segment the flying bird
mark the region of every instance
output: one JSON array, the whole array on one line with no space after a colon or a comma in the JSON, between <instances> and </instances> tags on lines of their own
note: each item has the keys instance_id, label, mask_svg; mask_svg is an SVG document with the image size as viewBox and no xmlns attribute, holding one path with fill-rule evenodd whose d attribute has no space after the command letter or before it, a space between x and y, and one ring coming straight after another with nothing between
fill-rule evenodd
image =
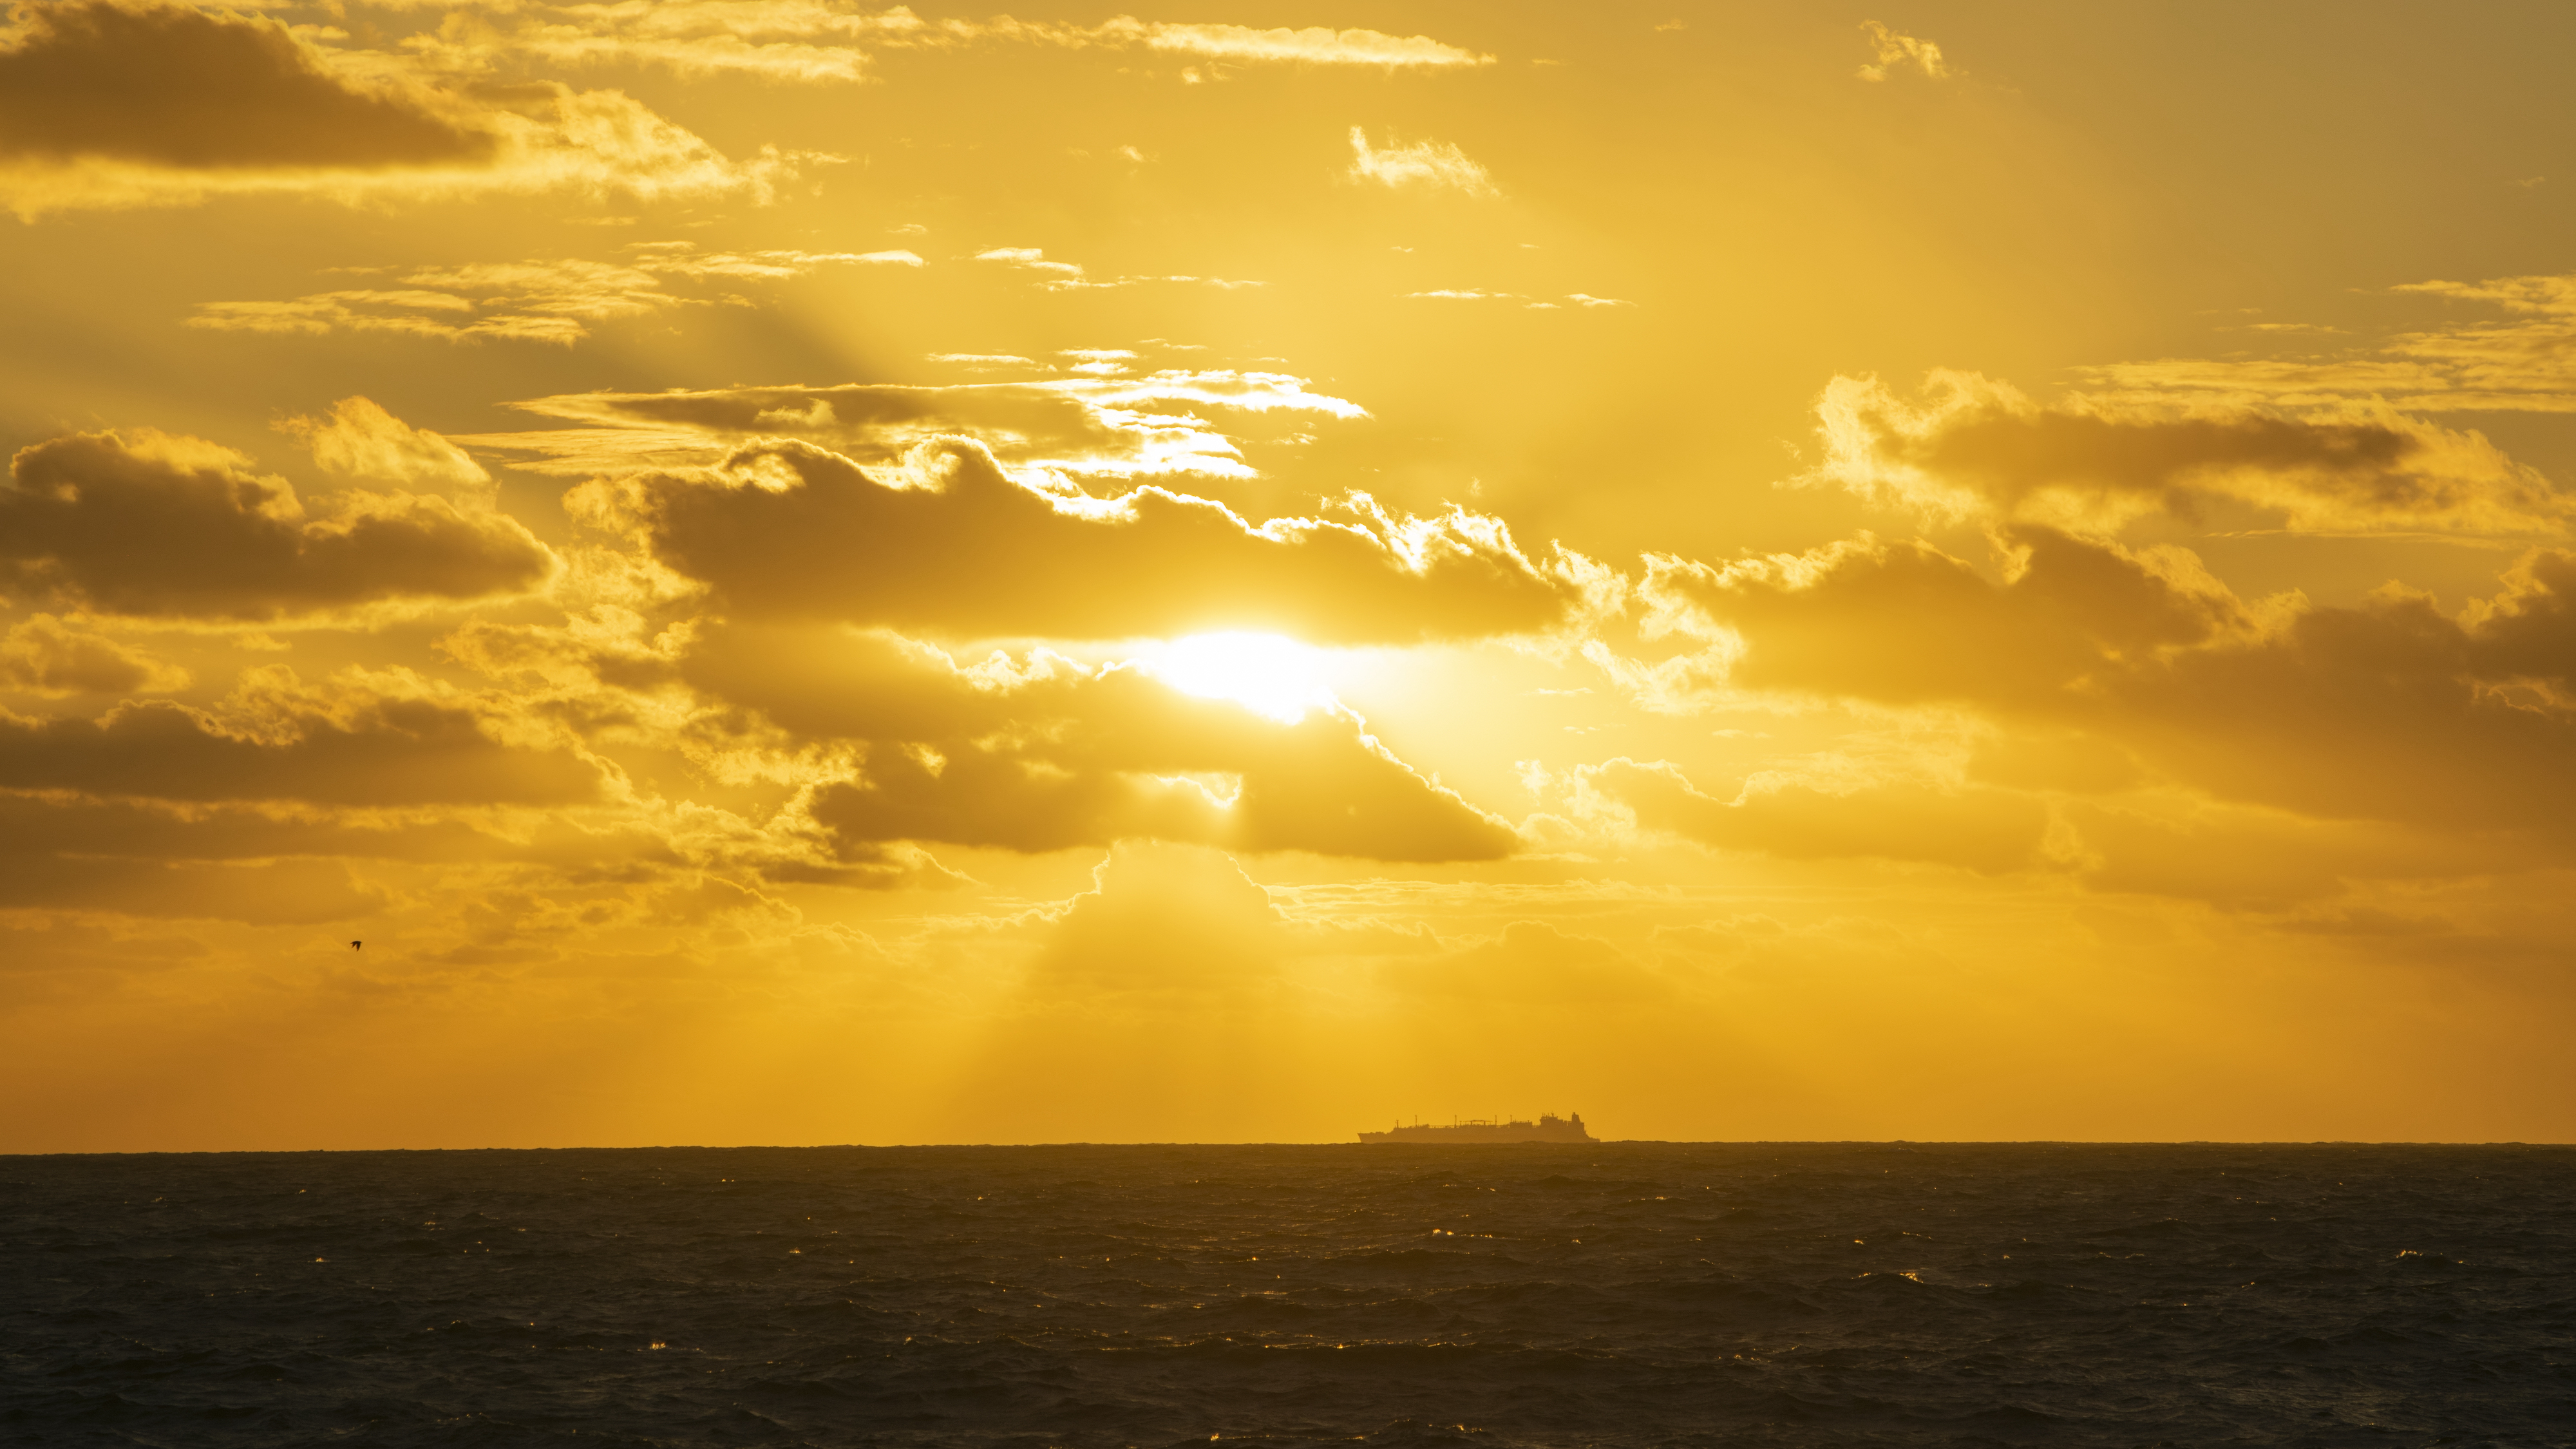
<instances>
[{"instance_id":1,"label":"flying bird","mask_svg":"<svg viewBox=\"0 0 2576 1449\"><path fill-rule=\"evenodd\" d=\"M348 943L353 951L361 949L362 945L362 941L354 940Z\"/></svg>"}]
</instances>

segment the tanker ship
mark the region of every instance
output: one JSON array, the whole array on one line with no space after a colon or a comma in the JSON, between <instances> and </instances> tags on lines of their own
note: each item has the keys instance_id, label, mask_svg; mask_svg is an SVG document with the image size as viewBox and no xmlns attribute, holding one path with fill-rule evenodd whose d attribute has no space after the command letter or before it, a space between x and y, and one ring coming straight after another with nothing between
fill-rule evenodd
<instances>
[{"instance_id":1,"label":"tanker ship","mask_svg":"<svg viewBox=\"0 0 2576 1449\"><path fill-rule=\"evenodd\" d=\"M1579 1112L1565 1118L1543 1113L1536 1121L1472 1119L1441 1126L1416 1124L1394 1126L1389 1131L1357 1133L1362 1143L1449 1144L1518 1143L1594 1143L1599 1140L1588 1134Z\"/></svg>"}]
</instances>

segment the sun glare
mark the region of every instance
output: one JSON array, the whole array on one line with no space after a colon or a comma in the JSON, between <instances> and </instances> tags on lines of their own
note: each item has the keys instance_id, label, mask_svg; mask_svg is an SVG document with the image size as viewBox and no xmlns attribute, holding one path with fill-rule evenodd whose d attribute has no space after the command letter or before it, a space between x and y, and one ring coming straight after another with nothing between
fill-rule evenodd
<instances>
[{"instance_id":1,"label":"sun glare","mask_svg":"<svg viewBox=\"0 0 2576 1449\"><path fill-rule=\"evenodd\" d=\"M1172 641L1145 661L1146 669L1174 688L1199 697L1227 699L1282 722L1295 723L1310 709L1332 704L1335 698L1322 681L1322 652L1281 635L1243 632L1224 632L1189 636Z\"/></svg>"}]
</instances>

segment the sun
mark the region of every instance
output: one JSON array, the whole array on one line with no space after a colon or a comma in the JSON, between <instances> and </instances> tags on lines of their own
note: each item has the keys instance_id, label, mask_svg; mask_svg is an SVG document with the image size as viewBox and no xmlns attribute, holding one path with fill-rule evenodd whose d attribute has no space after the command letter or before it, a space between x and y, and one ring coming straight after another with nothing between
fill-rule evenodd
<instances>
[{"instance_id":1,"label":"sun","mask_svg":"<svg viewBox=\"0 0 2576 1449\"><path fill-rule=\"evenodd\" d=\"M1216 632L1173 639L1141 662L1150 673L1175 688L1196 696L1229 700L1284 723L1295 723L1310 709L1334 704L1334 697L1323 681L1323 652L1275 633Z\"/></svg>"}]
</instances>

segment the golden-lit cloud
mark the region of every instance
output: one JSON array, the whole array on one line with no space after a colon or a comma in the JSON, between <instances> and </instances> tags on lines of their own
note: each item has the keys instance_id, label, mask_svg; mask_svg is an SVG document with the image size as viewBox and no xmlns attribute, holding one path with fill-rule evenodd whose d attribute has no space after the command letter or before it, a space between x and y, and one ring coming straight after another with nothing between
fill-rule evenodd
<instances>
[{"instance_id":1,"label":"golden-lit cloud","mask_svg":"<svg viewBox=\"0 0 2576 1449\"><path fill-rule=\"evenodd\" d=\"M1137 376L1103 349L1070 349L1061 354L1108 360L1098 375L958 386L865 384L813 387L748 387L650 394L603 392L541 398L516 404L528 412L585 426L467 436L470 445L536 454L528 468L576 476L644 468L714 465L747 442L784 438L810 443L869 465L894 465L925 443L949 437L972 437L1012 470L1042 484L1047 474L1106 479L1197 475L1228 480L1256 477L1243 448L1259 431L1279 432L1278 421L1353 420L1368 414L1349 400L1309 390L1308 379L1275 372L1163 370ZM1027 361L976 356L969 365L980 371ZM1224 429L1198 415L1201 409L1221 411Z\"/></svg>"},{"instance_id":2,"label":"golden-lit cloud","mask_svg":"<svg viewBox=\"0 0 2576 1449\"><path fill-rule=\"evenodd\" d=\"M388 484L403 492L441 494L488 511L496 500L492 476L459 447L435 432L411 427L365 396L353 396L334 403L327 418L294 416L281 420L277 428L302 442L325 473L355 484Z\"/></svg>"},{"instance_id":3,"label":"golden-lit cloud","mask_svg":"<svg viewBox=\"0 0 2576 1449\"><path fill-rule=\"evenodd\" d=\"M0 156L15 166L103 161L176 170L345 170L486 164L497 158L501 139L424 93L367 84L335 72L327 59L278 21L148 0L55 0L17 4L0 49Z\"/></svg>"},{"instance_id":4,"label":"golden-lit cloud","mask_svg":"<svg viewBox=\"0 0 2576 1449\"><path fill-rule=\"evenodd\" d=\"M1427 140L1404 144L1390 134L1384 147L1372 145L1363 127L1351 126L1348 136L1354 157L1347 173L1352 180L1375 183L1393 189L1453 190L1472 197L1492 197L1500 194L1486 170L1452 143Z\"/></svg>"},{"instance_id":5,"label":"golden-lit cloud","mask_svg":"<svg viewBox=\"0 0 2576 1449\"><path fill-rule=\"evenodd\" d=\"M187 687L188 672L109 637L72 626L52 615L36 614L11 627L0 639L0 686L48 697L75 694L122 694L175 691Z\"/></svg>"},{"instance_id":6,"label":"golden-lit cloud","mask_svg":"<svg viewBox=\"0 0 2576 1449\"><path fill-rule=\"evenodd\" d=\"M850 83L868 78L872 52L1014 43L1074 49L1132 50L1227 65L1344 66L1394 71L1469 68L1492 64L1494 59L1420 35L1405 37L1363 29L1262 29L1238 25L1147 21L1121 15L1095 25L922 17L904 5L877 10L843 0L627 0L611 4L470 3L416 6L445 12L437 28L405 38L404 48L440 70L471 73L508 57L532 57L560 65L659 66L689 76L744 74L775 82Z\"/></svg>"},{"instance_id":7,"label":"golden-lit cloud","mask_svg":"<svg viewBox=\"0 0 2576 1449\"><path fill-rule=\"evenodd\" d=\"M740 164L621 93L538 83L476 88L449 88L396 64L369 64L328 52L276 20L153 0L27 0L0 53L0 200L26 218L61 209L187 204L218 194L303 193L351 203L550 190L647 196L739 194L763 200L805 160L772 152Z\"/></svg>"},{"instance_id":8,"label":"golden-lit cloud","mask_svg":"<svg viewBox=\"0 0 2576 1449\"><path fill-rule=\"evenodd\" d=\"M685 241L631 245L629 258L618 262L566 259L405 269L391 279L396 287L341 289L278 301L220 301L204 303L186 325L212 330L313 335L341 332L386 332L458 342L503 339L570 345L590 335L589 326L613 319L641 317L688 305L707 305L716 298L669 290L672 279L727 285L793 279L826 265L923 266L920 256L904 249L861 253L813 253L789 250L704 254Z\"/></svg>"},{"instance_id":9,"label":"golden-lit cloud","mask_svg":"<svg viewBox=\"0 0 2576 1449\"><path fill-rule=\"evenodd\" d=\"M397 601L471 599L538 589L554 572L555 558L524 526L508 516L460 507L441 496L354 490L321 498L317 517L284 478L252 473L247 456L199 439L140 431L73 434L23 448L12 460L9 484L0 491L0 594L17 601L143 616L254 620Z\"/></svg>"},{"instance_id":10,"label":"golden-lit cloud","mask_svg":"<svg viewBox=\"0 0 2576 1449\"><path fill-rule=\"evenodd\" d=\"M1140 22L1121 16L1095 31L1104 38L1134 37L1149 50L1238 64L1265 63L1367 67L1386 70L1470 68L1494 64L1494 58L1419 35L1403 37L1365 29L1335 29L1324 27L1257 29L1240 25Z\"/></svg>"},{"instance_id":11,"label":"golden-lit cloud","mask_svg":"<svg viewBox=\"0 0 2576 1449\"><path fill-rule=\"evenodd\" d=\"M593 525L634 536L667 569L708 586L721 608L739 615L834 620L967 637L1118 638L1230 630L1281 633L1314 642L1388 641L1541 631L1565 619L1581 593L1573 563L1528 559L1498 520L1460 511L1428 518L1393 515L1357 495L1328 517L1273 519L1257 525L1215 501L1147 486L1111 498L1008 476L983 446L953 439L919 444L900 471L875 476L837 453L794 441L747 445L702 474L642 474L583 485L573 505Z\"/></svg>"},{"instance_id":12,"label":"golden-lit cloud","mask_svg":"<svg viewBox=\"0 0 2576 1449\"><path fill-rule=\"evenodd\" d=\"M1923 404L1909 404L1874 379L1836 378L1817 405L1826 458L1810 475L1876 501L1954 520L1996 516L2111 529L2151 513L2194 518L2233 504L2267 522L2305 531L2442 531L2528 535L2563 533L2572 500L2535 469L2516 462L2479 433L2449 430L2379 406L2354 405L2305 415L2260 408L2162 408L2076 399L2052 408L2035 403L2009 385L1946 370L1932 374Z\"/></svg>"},{"instance_id":13,"label":"golden-lit cloud","mask_svg":"<svg viewBox=\"0 0 2576 1449\"><path fill-rule=\"evenodd\" d=\"M2501 309L2504 318L2450 322L2433 328L2394 333L2373 344L2324 355L2272 357L2171 358L2080 367L2076 374L2109 396L2128 398L2208 398L2239 406L2314 407L2365 401L2414 412L2576 412L2576 275L2504 277L2473 284L2437 280L2394 287L2391 292Z\"/></svg>"},{"instance_id":14,"label":"golden-lit cloud","mask_svg":"<svg viewBox=\"0 0 2576 1449\"><path fill-rule=\"evenodd\" d=\"M1204 286L1230 290L1264 286L1261 281L1192 275L1134 275L1094 279L1081 264L1047 257L1043 248L996 246L974 252L972 260L1002 265L1035 275L1040 286L1049 291L1082 291L1115 289L1158 283Z\"/></svg>"},{"instance_id":15,"label":"golden-lit cloud","mask_svg":"<svg viewBox=\"0 0 2576 1449\"><path fill-rule=\"evenodd\" d=\"M2538 30L2449 65L2439 29L2345 35L2353 64L2246 76L2224 46L2153 45L2075 11L1974 65L1972 35L1763 9L1582 24L1522 6L1446 16L923 10L853 0L26 1L0 31L0 204L13 209L0 528L0 1028L3 1150L735 1141L1319 1140L1404 1115L1576 1109L1611 1138L2564 1137L2576 839L2576 542L2568 538L2576 312L2541 140L2495 120L2555 83ZM2353 82L2405 61L2422 105L2372 110Z\"/></svg>"},{"instance_id":16,"label":"golden-lit cloud","mask_svg":"<svg viewBox=\"0 0 2576 1449\"><path fill-rule=\"evenodd\" d=\"M1939 45L1926 39L1897 33L1877 20L1865 20L1860 27L1869 34L1874 52L1875 62L1861 66L1857 72L1858 79L1883 83L1891 73L1910 72L1928 80L1948 79L1953 73L1945 63Z\"/></svg>"},{"instance_id":17,"label":"golden-lit cloud","mask_svg":"<svg viewBox=\"0 0 2576 1449\"><path fill-rule=\"evenodd\" d=\"M0 718L0 788L188 801L294 801L353 806L501 804L567 805L599 797L598 768L540 741L512 742L490 703L387 682L313 686L274 666L247 672L235 690L211 709L161 701L121 703L99 717Z\"/></svg>"},{"instance_id":18,"label":"golden-lit cloud","mask_svg":"<svg viewBox=\"0 0 2576 1449\"><path fill-rule=\"evenodd\" d=\"M2553 762L2576 744L2576 648L2566 590L2576 585L2576 563L2561 549L2527 553L2492 596L2445 615L2423 594L2390 587L2350 607L2318 607L2292 597L2249 607L2179 550L2136 551L2026 527L1998 536L2002 578L1922 544L1842 543L1800 556L1725 566L1663 564L1646 589L1672 600L1713 642L1705 667L1710 683L1904 707L1946 706L2081 730L2107 742L2162 777L2218 798L2331 819L2380 819L2444 830L2561 833L2576 786Z\"/></svg>"}]
</instances>

